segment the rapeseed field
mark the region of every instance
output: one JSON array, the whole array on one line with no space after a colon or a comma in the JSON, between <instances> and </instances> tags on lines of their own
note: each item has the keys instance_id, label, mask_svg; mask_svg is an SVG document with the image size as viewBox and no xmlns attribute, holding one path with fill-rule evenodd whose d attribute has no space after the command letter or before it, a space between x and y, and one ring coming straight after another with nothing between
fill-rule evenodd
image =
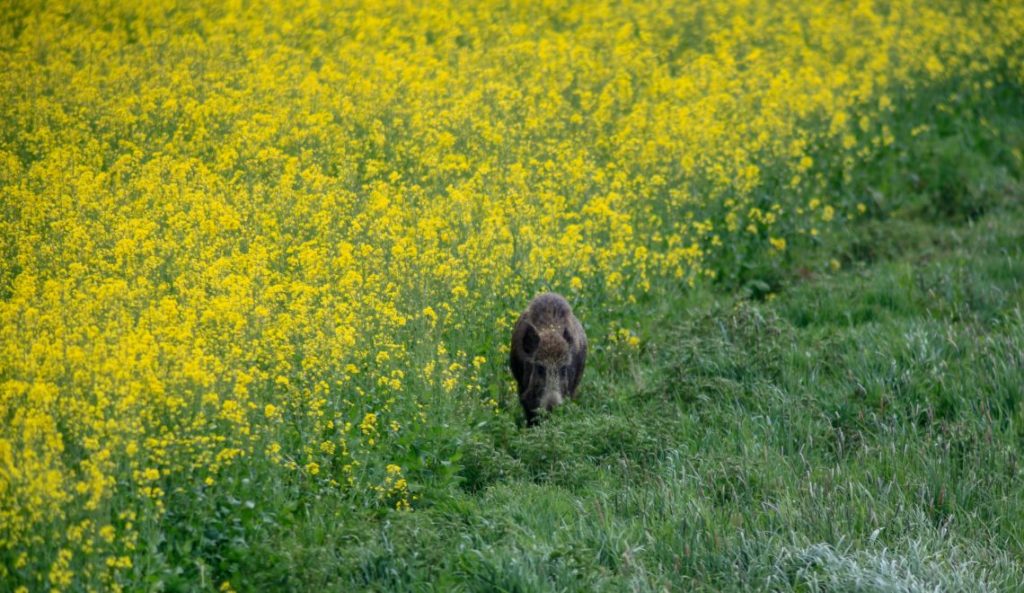
<instances>
[{"instance_id":1,"label":"rapeseed field","mask_svg":"<svg viewBox=\"0 0 1024 593\"><path fill-rule=\"evenodd\" d=\"M558 290L573 302L600 352L642 348L639 320L648 304L707 283L744 283L749 265L784 266L794 249L814 248L885 206L851 187L862 163L900 149L898 129L915 136L933 133L933 117L905 108L929 95L940 112L982 100L994 86L1024 82L1024 6L1012 0L981 2L938 0L775 2L769 0L576 2L93 1L7 2L0 11L0 536L0 589L20 591L145 590L171 528L217 514L196 500L239 498L251 510L262 502L239 493L282 488L300 497L334 497L372 513L415 512L425 494L456 479L458 464L453 424L516 412L505 364L510 326L528 299L542 290ZM231 590L229 580L212 577L199 588Z\"/></svg>"}]
</instances>

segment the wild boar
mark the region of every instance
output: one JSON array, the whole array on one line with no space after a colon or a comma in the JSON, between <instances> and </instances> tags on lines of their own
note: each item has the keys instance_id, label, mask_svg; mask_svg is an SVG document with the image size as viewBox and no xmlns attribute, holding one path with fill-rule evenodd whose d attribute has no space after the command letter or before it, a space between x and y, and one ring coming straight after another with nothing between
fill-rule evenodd
<instances>
[{"instance_id":1,"label":"wild boar","mask_svg":"<svg viewBox=\"0 0 1024 593\"><path fill-rule=\"evenodd\" d=\"M510 354L510 368L517 382L520 401L523 407L528 425L534 425L541 411L549 411L574 396L584 370L587 352L587 338L582 325L573 313L570 304L560 295L553 293L545 293L534 298L514 326Z\"/></svg>"}]
</instances>

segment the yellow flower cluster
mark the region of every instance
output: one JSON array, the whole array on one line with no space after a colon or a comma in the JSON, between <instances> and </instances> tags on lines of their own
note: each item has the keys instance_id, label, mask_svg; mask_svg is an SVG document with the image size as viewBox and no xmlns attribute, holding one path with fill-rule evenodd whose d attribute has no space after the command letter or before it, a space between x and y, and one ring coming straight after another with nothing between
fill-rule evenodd
<instances>
[{"instance_id":1,"label":"yellow flower cluster","mask_svg":"<svg viewBox=\"0 0 1024 593\"><path fill-rule=\"evenodd\" d=\"M859 211L822 195L827 179L815 147L835 146L846 174L864 157L891 144L893 99L957 77L989 84L1005 70L1024 78L1020 52L1024 12L1018 2L830 1L569 2L209 1L54 1L0 7L0 405L0 581L32 589L117 588L133 565L140 524L158 525L173 495L198 484L212 489L236 465L264 463L315 487L358 490L400 509L409 508L408 479L392 456L398 442L428 422L431 401L468 395L491 409L501 356L494 355L524 302L541 288L556 289L602 307L628 303L659 286L676 287L716 273L708 257L738 241L780 251L799 234L815 235ZM640 338L625 331L615 338L636 347Z\"/></svg>"},{"instance_id":2,"label":"yellow flower cluster","mask_svg":"<svg viewBox=\"0 0 1024 593\"><path fill-rule=\"evenodd\" d=\"M395 464L388 464L386 467L386 473L381 485L374 487L380 499L388 502L397 510L410 510L411 506L407 480L402 476L402 468Z\"/></svg>"}]
</instances>

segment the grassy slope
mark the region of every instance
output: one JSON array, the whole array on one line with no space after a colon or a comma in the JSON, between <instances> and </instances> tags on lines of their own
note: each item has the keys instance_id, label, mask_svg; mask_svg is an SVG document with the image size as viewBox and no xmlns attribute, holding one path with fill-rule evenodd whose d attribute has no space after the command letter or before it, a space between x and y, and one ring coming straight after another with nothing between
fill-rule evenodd
<instances>
[{"instance_id":1,"label":"grassy slope","mask_svg":"<svg viewBox=\"0 0 1024 593\"><path fill-rule=\"evenodd\" d=\"M1024 212L1012 199L967 224L891 219L860 230L864 239L844 247L846 252L874 254L873 242L887 246L887 258L796 283L765 304L698 292L652 312L646 350L631 359L606 352L587 378L581 404L565 407L537 429L485 428L463 446L463 489L430 499L414 513L393 513L362 523L340 525L313 509L252 556L261 560L244 579L254 585L384 590L554 591L689 590L874 591L1015 590L1024 585L1024 458Z\"/></svg>"}]
</instances>

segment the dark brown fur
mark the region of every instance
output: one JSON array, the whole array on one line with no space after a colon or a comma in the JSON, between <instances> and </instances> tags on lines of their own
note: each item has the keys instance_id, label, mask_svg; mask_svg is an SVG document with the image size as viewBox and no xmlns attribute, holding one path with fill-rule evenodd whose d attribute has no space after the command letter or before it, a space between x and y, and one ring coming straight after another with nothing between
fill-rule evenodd
<instances>
[{"instance_id":1,"label":"dark brown fur","mask_svg":"<svg viewBox=\"0 0 1024 593\"><path fill-rule=\"evenodd\" d=\"M528 424L534 424L541 410L549 411L566 399L574 396L584 370L587 351L587 339L582 325L572 312L571 305L561 296L554 293L544 293L535 298L518 320L513 331L510 356L510 367L518 385L519 396Z\"/></svg>"}]
</instances>

